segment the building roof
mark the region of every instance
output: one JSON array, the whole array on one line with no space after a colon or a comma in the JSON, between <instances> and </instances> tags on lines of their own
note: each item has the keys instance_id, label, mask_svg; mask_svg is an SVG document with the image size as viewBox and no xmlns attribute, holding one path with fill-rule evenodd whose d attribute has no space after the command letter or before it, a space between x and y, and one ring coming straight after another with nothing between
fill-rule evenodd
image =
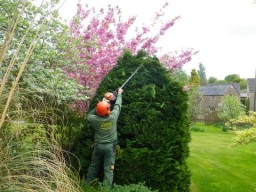
<instances>
[{"instance_id":1,"label":"building roof","mask_svg":"<svg viewBox=\"0 0 256 192\"><path fill-rule=\"evenodd\" d=\"M256 80L255 78L248 78L247 81L247 85L249 93L255 93L255 89L256 85L255 86Z\"/></svg>"},{"instance_id":2,"label":"building roof","mask_svg":"<svg viewBox=\"0 0 256 192\"><path fill-rule=\"evenodd\" d=\"M199 89L199 93L206 96L221 96L226 94L231 87L232 87L236 90L239 95L240 95L240 84L236 83L231 83L233 84L210 84L205 86L201 86Z\"/></svg>"}]
</instances>

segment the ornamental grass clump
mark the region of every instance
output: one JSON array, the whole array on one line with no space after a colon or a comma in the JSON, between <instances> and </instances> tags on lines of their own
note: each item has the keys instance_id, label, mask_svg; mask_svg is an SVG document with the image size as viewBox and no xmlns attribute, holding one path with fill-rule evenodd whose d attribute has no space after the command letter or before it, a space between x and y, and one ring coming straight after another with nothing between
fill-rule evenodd
<instances>
[{"instance_id":1,"label":"ornamental grass clump","mask_svg":"<svg viewBox=\"0 0 256 192\"><path fill-rule=\"evenodd\" d=\"M117 158L114 178L114 182L121 185L139 183L143 183L154 190L165 191L189 191L190 179L190 172L187 165L186 160L189 154L189 149L188 144L190 140L188 114L187 116L188 100L187 93L183 91L181 85L170 78L168 72L156 57L152 57L143 52L133 55L129 52L125 52L118 60L117 65L108 73L100 84L90 104L90 110L94 108L98 101L101 100L105 92L117 90L136 69L142 65L136 74L124 87L122 111L118 120L118 142L121 147L121 153ZM81 175L86 176L88 166L89 166L92 151L90 147L93 142L94 132L87 121L80 139L74 149L75 153L79 158L82 166Z\"/></svg>"},{"instance_id":2,"label":"ornamental grass clump","mask_svg":"<svg viewBox=\"0 0 256 192\"><path fill-rule=\"evenodd\" d=\"M5 126L1 132L0 151L0 191L8 192L41 191L49 192L50 191L60 192L67 191L77 192L82 191L79 180L74 171L66 163L63 152L53 140L45 137L45 135L37 133L42 133L42 126L34 127L33 132L30 125L29 131L23 127L21 132L17 131L21 125L15 125L18 126L12 129L9 126L7 130ZM23 132L32 132L34 133L29 136L24 137ZM9 130L16 130L12 132Z\"/></svg>"},{"instance_id":3,"label":"ornamental grass clump","mask_svg":"<svg viewBox=\"0 0 256 192\"><path fill-rule=\"evenodd\" d=\"M52 129L58 122L60 125L59 118L64 116L60 107L60 101L73 99L63 92L63 83L60 83L60 79L67 84L75 88L68 91L72 92L77 87L75 81L68 81L60 70L52 70L63 67L63 65L59 65L63 56L57 48L62 45L57 43L61 37L67 37L60 35L66 31L64 25L58 20L57 5L60 1L42 1L38 8L32 2L27 0L21 1L8 1L0 0L0 10L1 14L0 21L0 65L1 69L0 76L0 191L6 192L51 191L61 192L66 191L71 192L82 191L79 185L80 182L72 168L67 165L64 157L64 153L60 148L53 136L54 133ZM40 83L50 79L53 86L44 86L43 90L39 88L46 84ZM68 44L65 40L65 49L66 51ZM61 94L66 96L64 98L59 95ZM58 86L54 83L58 80ZM48 70L49 74L44 75Z\"/></svg>"}]
</instances>

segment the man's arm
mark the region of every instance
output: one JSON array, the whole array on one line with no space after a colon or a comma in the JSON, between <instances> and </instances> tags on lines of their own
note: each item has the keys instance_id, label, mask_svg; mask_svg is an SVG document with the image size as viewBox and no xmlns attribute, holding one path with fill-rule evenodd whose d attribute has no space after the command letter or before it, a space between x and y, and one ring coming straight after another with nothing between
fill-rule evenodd
<instances>
[{"instance_id":1,"label":"man's arm","mask_svg":"<svg viewBox=\"0 0 256 192\"><path fill-rule=\"evenodd\" d=\"M120 113L121 109L122 101L122 96L123 90L120 88L118 91L118 93L114 107L112 111L111 110L111 114L112 116L116 116L118 117Z\"/></svg>"}]
</instances>

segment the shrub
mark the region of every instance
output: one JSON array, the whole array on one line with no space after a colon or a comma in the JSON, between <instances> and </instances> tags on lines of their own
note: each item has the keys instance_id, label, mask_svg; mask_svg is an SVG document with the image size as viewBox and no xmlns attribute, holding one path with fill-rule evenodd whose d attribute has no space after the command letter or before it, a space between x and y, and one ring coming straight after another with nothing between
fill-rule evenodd
<instances>
[{"instance_id":1,"label":"shrub","mask_svg":"<svg viewBox=\"0 0 256 192\"><path fill-rule=\"evenodd\" d=\"M109 188L108 184L105 184L104 182L102 183L98 183L98 185L94 186L89 186L85 184L83 188L84 191L95 192L159 192L156 190L152 190L146 186L142 183L126 185L118 185L114 184L112 188Z\"/></svg>"},{"instance_id":2,"label":"shrub","mask_svg":"<svg viewBox=\"0 0 256 192\"><path fill-rule=\"evenodd\" d=\"M132 192L130 191L136 192L158 192L154 190L155 191L153 191L149 188L147 187L142 183L138 183L139 184L122 185L124 186L118 185L114 185L112 190L110 191L115 192Z\"/></svg>"},{"instance_id":3,"label":"shrub","mask_svg":"<svg viewBox=\"0 0 256 192\"><path fill-rule=\"evenodd\" d=\"M191 126L190 129L191 131L198 132L204 132L205 130L203 128L195 126Z\"/></svg>"},{"instance_id":4,"label":"shrub","mask_svg":"<svg viewBox=\"0 0 256 192\"><path fill-rule=\"evenodd\" d=\"M252 128L242 131L236 131L237 136L236 136L235 140L235 144L248 144L254 142L256 142L256 128Z\"/></svg>"},{"instance_id":5,"label":"shrub","mask_svg":"<svg viewBox=\"0 0 256 192\"><path fill-rule=\"evenodd\" d=\"M116 168L114 182L122 185L143 182L154 190L167 191L188 191L190 183L190 173L186 163L186 159L189 154L188 142L190 141L189 126L189 121L187 115L187 93L182 90L182 86L170 78L166 70L156 57L149 57L145 52L140 52L134 56L129 52L125 52L123 56L118 59L118 63L107 75L101 83L94 97L91 102L90 110L94 108L97 102L102 99L104 93L108 91L115 90L141 65L143 66L124 88L122 110L118 122L119 143L121 147L121 153L116 162ZM87 147L91 145L94 133L91 127L86 122L81 138L77 143L75 153L81 161L81 175L85 176L91 157L91 149Z\"/></svg>"}]
</instances>

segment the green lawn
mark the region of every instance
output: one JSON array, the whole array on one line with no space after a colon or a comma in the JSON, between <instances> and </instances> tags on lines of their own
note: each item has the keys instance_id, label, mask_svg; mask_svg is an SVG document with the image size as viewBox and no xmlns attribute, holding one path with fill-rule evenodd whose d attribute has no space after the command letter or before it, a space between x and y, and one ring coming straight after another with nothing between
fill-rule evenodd
<instances>
[{"instance_id":1,"label":"green lawn","mask_svg":"<svg viewBox=\"0 0 256 192\"><path fill-rule=\"evenodd\" d=\"M232 146L234 137L234 135L229 132L223 132L221 128L210 126L204 126L204 124L196 124L196 127L204 128L204 132L199 132L191 131L192 140L190 144L190 156L188 160L188 164L192 173L192 179L191 192L256 192L256 143L242 146Z\"/></svg>"}]
</instances>

